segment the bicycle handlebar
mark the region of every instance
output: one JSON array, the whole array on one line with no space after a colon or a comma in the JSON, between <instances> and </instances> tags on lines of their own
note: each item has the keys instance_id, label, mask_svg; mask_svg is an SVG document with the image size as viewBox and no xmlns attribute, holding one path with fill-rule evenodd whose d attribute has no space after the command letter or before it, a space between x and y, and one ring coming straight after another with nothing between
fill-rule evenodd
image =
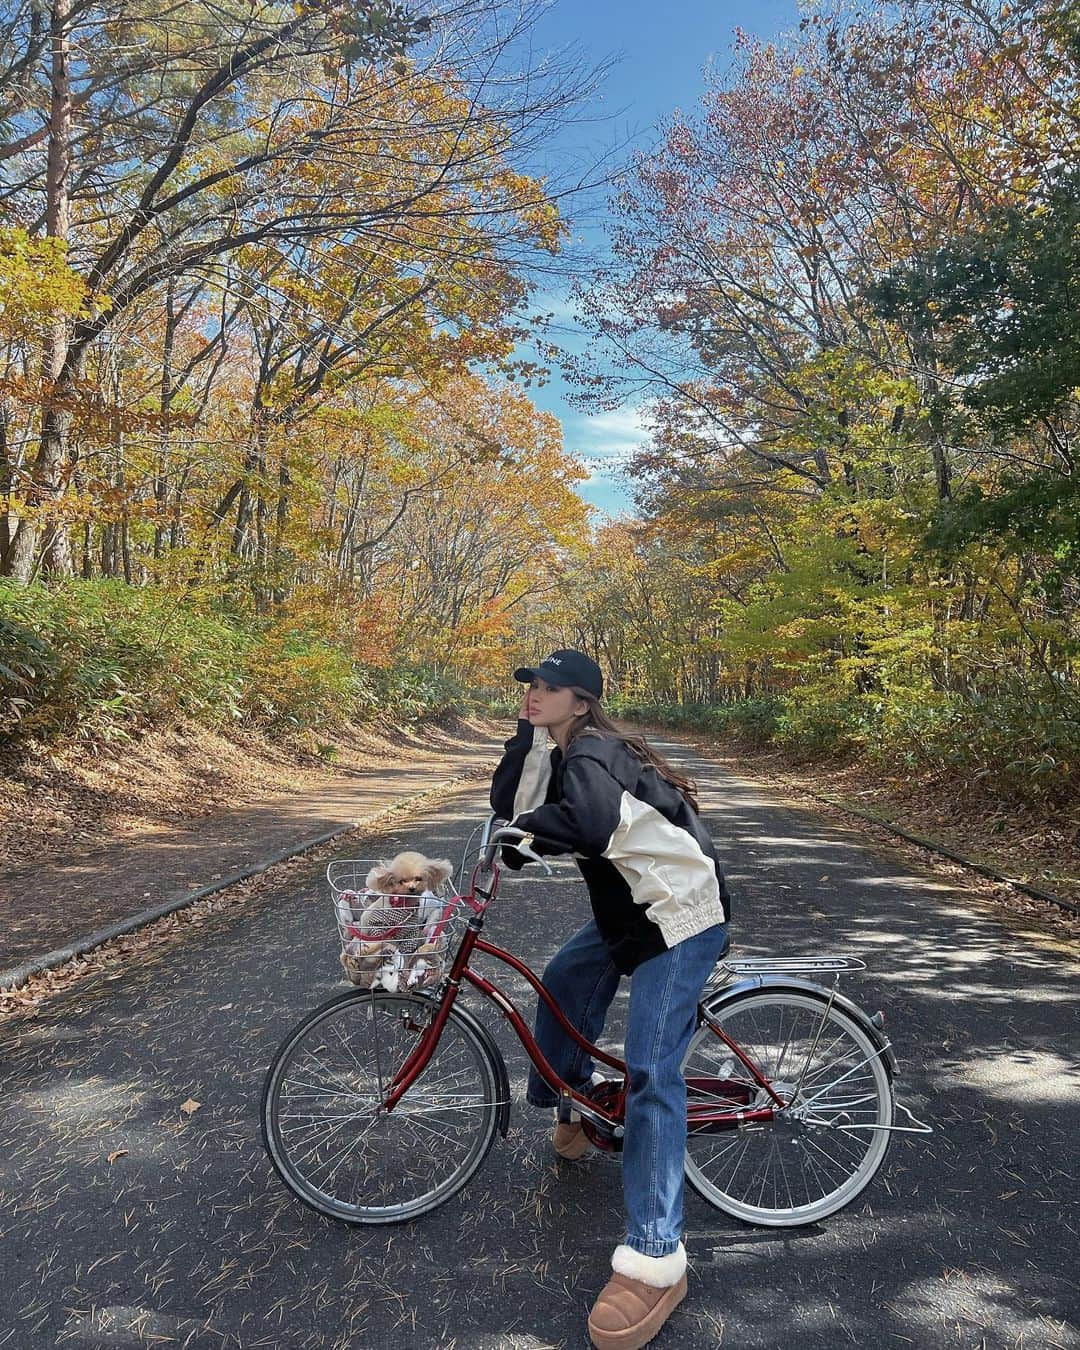
<instances>
[{"instance_id":1,"label":"bicycle handlebar","mask_svg":"<svg viewBox=\"0 0 1080 1350\"><path fill-rule=\"evenodd\" d=\"M546 875L552 875L552 869L545 859L534 852L531 846L535 836L531 833L517 826L505 825L488 832L483 846L483 870L489 870L493 862L497 848L503 844L509 844L525 857L540 864Z\"/></svg>"}]
</instances>

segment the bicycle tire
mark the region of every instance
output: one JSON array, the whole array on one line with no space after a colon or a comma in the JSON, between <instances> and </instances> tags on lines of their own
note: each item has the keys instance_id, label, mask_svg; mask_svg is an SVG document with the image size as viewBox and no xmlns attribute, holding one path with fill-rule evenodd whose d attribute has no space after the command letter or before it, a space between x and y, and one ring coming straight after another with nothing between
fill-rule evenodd
<instances>
[{"instance_id":1,"label":"bicycle tire","mask_svg":"<svg viewBox=\"0 0 1080 1350\"><path fill-rule=\"evenodd\" d=\"M827 992L774 988L753 990L731 999L712 1000L709 1013L755 1063L789 1105L770 1122L688 1131L685 1175L696 1192L712 1205L740 1221L768 1227L793 1227L821 1221L850 1204L873 1180L887 1152L893 1115L892 1079L880 1045L860 1022L828 999ZM773 1105L773 1101L706 1023L693 1036L682 1066L688 1081L688 1101L706 1102L735 1112Z\"/></svg>"},{"instance_id":2,"label":"bicycle tire","mask_svg":"<svg viewBox=\"0 0 1080 1350\"><path fill-rule=\"evenodd\" d=\"M403 1061L437 1007L427 996L357 990L339 996L311 1012L288 1033L277 1050L265 1076L260 1112L264 1146L279 1177L301 1201L325 1216L356 1226L400 1223L430 1212L459 1192L482 1165L494 1140L501 1103L497 1102L499 1077L486 1045L452 1008L431 1061L390 1114L376 1110L384 1085ZM337 1161L320 1156L324 1141L327 1149L340 1146Z\"/></svg>"}]
</instances>

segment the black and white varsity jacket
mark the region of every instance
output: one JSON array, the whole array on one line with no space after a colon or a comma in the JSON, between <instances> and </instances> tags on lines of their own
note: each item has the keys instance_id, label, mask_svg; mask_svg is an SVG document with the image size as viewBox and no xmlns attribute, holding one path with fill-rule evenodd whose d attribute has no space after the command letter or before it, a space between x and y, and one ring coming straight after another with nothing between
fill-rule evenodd
<instances>
[{"instance_id":1,"label":"black and white varsity jacket","mask_svg":"<svg viewBox=\"0 0 1080 1350\"><path fill-rule=\"evenodd\" d=\"M711 838L689 803L652 765L639 759L621 740L590 731L577 735L565 756L558 746L549 751L547 730L521 718L493 778L490 799L494 813L541 837L533 846L536 853L573 853L587 885L596 922L621 973L630 974L642 961L729 918L729 898ZM518 852L507 847L502 854L509 867L520 867L524 861Z\"/></svg>"}]
</instances>

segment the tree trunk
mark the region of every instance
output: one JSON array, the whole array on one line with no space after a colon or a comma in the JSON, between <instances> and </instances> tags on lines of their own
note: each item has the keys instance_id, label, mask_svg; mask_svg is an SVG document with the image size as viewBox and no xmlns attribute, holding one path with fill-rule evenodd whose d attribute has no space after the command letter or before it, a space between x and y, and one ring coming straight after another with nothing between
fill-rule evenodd
<instances>
[{"instance_id":1,"label":"tree trunk","mask_svg":"<svg viewBox=\"0 0 1080 1350\"><path fill-rule=\"evenodd\" d=\"M232 537L231 552L233 556L239 558L242 552L252 512L252 496L246 476L240 485L237 508L237 515ZM245 475L254 470L257 458L251 451L244 456L243 471Z\"/></svg>"},{"instance_id":2,"label":"tree trunk","mask_svg":"<svg viewBox=\"0 0 1080 1350\"><path fill-rule=\"evenodd\" d=\"M0 498L9 499L14 480L12 462L9 456L9 438L10 410L6 400L0 407ZM0 575L6 574L8 556L11 544L11 530L12 518L4 507L0 512Z\"/></svg>"},{"instance_id":3,"label":"tree trunk","mask_svg":"<svg viewBox=\"0 0 1080 1350\"><path fill-rule=\"evenodd\" d=\"M167 284L160 395L161 423L159 437L158 459L154 484L154 493L158 514L155 526L153 552L156 560L163 557L166 535L166 519L168 504L168 482L170 438L169 421L173 392L173 372L172 365L176 328L175 297L176 279L170 275Z\"/></svg>"},{"instance_id":4,"label":"tree trunk","mask_svg":"<svg viewBox=\"0 0 1080 1350\"><path fill-rule=\"evenodd\" d=\"M46 182L46 235L67 242L70 222L70 151L72 115L69 38L70 0L53 0L51 15L51 89ZM70 415L53 406L44 411L41 438L31 477L31 504L59 500L63 494ZM34 572L39 530L37 522L25 517L20 521L9 553L8 571L20 581L29 581ZM42 562L45 570L68 576L73 571L68 528L58 516L47 534ZM68 320L58 315L47 334L43 352L43 377L60 383L67 354Z\"/></svg>"}]
</instances>

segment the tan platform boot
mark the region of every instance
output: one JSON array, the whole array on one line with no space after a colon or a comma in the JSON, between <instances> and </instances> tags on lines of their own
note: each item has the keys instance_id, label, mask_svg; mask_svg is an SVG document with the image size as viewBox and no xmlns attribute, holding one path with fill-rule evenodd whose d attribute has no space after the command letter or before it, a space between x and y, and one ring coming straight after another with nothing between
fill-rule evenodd
<instances>
[{"instance_id":1,"label":"tan platform boot","mask_svg":"<svg viewBox=\"0 0 1080 1350\"><path fill-rule=\"evenodd\" d=\"M664 1257L647 1257L625 1245L618 1246L612 1258L613 1275L594 1305L588 1320L589 1337L597 1350L639 1350L653 1339L687 1292L685 1248L681 1242L676 1252Z\"/></svg>"},{"instance_id":2,"label":"tan platform boot","mask_svg":"<svg viewBox=\"0 0 1080 1350\"><path fill-rule=\"evenodd\" d=\"M584 1155L591 1145L578 1118L565 1123L556 1119L552 1140L555 1152L565 1160L577 1161Z\"/></svg>"},{"instance_id":3,"label":"tan platform boot","mask_svg":"<svg viewBox=\"0 0 1080 1350\"><path fill-rule=\"evenodd\" d=\"M562 1158L573 1161L579 1160L590 1148L590 1142L584 1132L578 1111L571 1111L569 1122L561 1121L556 1107L556 1123L552 1138L554 1150ZM605 1082L604 1075L595 1069L591 1076L591 1082L594 1087Z\"/></svg>"}]
</instances>

